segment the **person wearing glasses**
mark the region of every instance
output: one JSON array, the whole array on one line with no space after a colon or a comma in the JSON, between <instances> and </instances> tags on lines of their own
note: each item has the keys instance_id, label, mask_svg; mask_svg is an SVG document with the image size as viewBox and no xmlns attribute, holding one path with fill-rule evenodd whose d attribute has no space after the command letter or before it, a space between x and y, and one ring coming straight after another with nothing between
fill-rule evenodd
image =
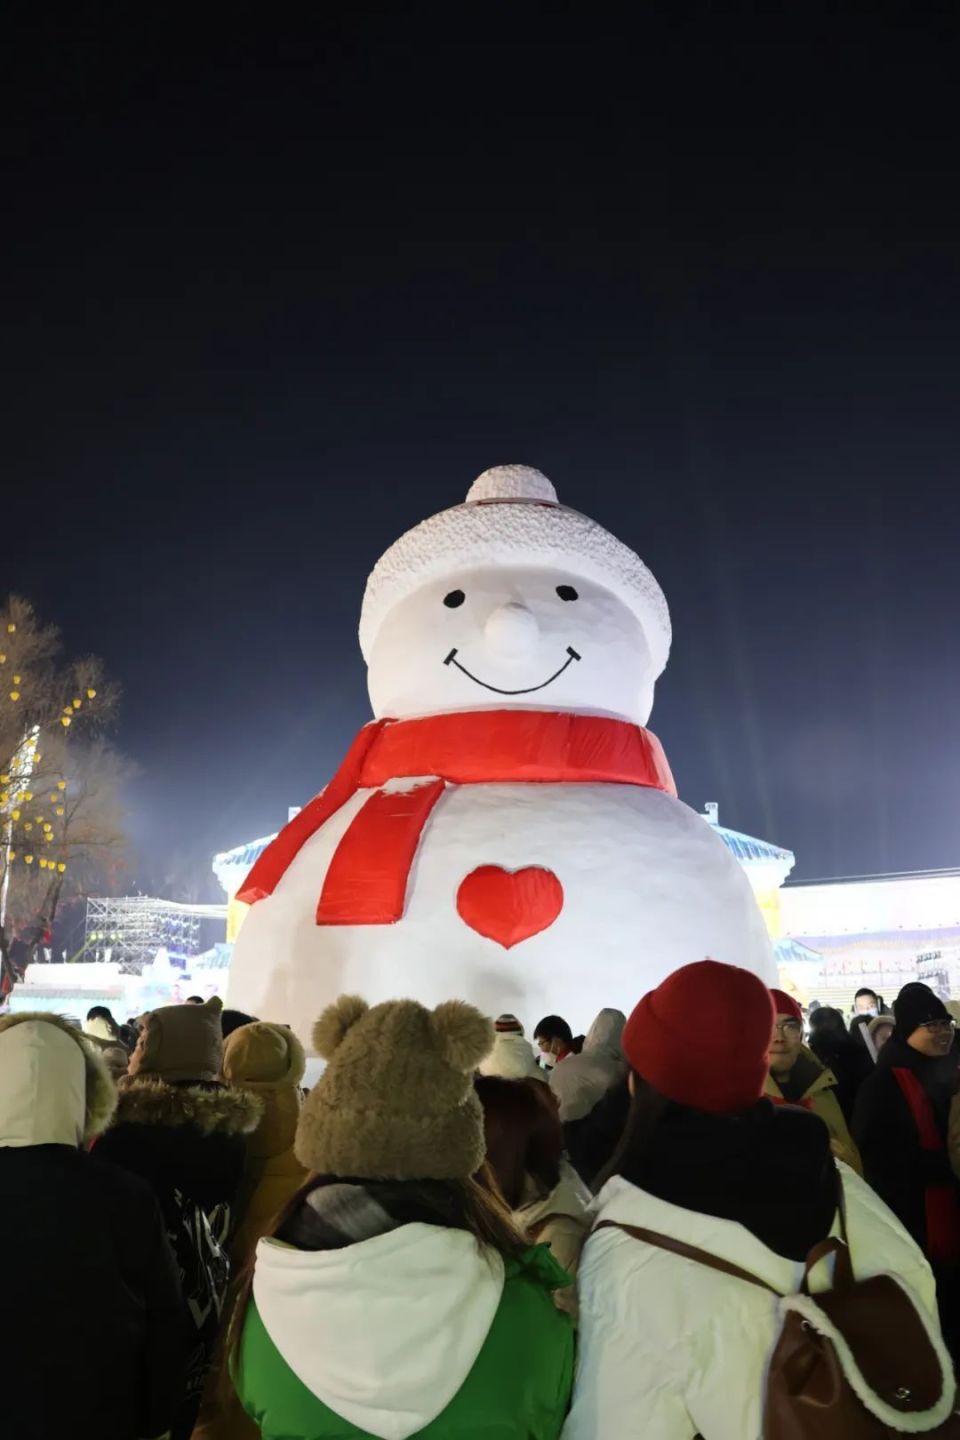
<instances>
[{"instance_id":1,"label":"person wearing glasses","mask_svg":"<svg viewBox=\"0 0 960 1440\"><path fill-rule=\"evenodd\" d=\"M851 1166L859 1174L863 1173L860 1156L848 1128L837 1094L837 1080L832 1071L821 1063L803 1041L803 1017L800 1005L784 991L774 988L771 992L777 1013L768 1056L769 1069L763 1093L776 1105L791 1104L810 1110L825 1122L831 1138L831 1148L836 1158Z\"/></svg>"},{"instance_id":2,"label":"person wearing glasses","mask_svg":"<svg viewBox=\"0 0 960 1440\"><path fill-rule=\"evenodd\" d=\"M951 1100L957 1089L958 1071L955 1024L942 1001L925 984L914 982L904 985L894 1003L894 1031L881 1050L874 1071L861 1085L854 1112L853 1133L862 1155L866 1178L927 1255L935 1274L944 1337L956 1362L960 1357L960 1187L952 1171L948 1148L948 1125Z\"/></svg>"}]
</instances>

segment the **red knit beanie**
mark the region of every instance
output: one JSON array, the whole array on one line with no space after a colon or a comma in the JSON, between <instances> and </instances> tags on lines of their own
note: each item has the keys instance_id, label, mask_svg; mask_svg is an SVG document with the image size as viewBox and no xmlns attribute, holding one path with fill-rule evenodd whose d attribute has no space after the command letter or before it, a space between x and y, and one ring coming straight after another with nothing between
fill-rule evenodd
<instances>
[{"instance_id":1,"label":"red knit beanie","mask_svg":"<svg viewBox=\"0 0 960 1440\"><path fill-rule=\"evenodd\" d=\"M803 1020L803 1015L801 1007L797 1001L783 990L772 987L771 991L777 1015L788 1015L802 1024Z\"/></svg>"},{"instance_id":2,"label":"red knit beanie","mask_svg":"<svg viewBox=\"0 0 960 1440\"><path fill-rule=\"evenodd\" d=\"M728 1113L747 1109L761 1097L768 1068L768 1054L775 1016L770 991L756 975L738 967L707 959L681 968L641 999L628 1020L622 1039L623 1051L632 1068L665 1097L693 1109L713 1113Z\"/></svg>"}]
</instances>

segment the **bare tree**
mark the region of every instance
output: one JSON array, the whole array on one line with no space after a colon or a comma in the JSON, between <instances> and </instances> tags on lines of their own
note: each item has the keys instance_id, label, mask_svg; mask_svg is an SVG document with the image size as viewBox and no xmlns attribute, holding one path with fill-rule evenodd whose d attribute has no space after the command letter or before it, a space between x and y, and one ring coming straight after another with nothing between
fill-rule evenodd
<instances>
[{"instance_id":1,"label":"bare tree","mask_svg":"<svg viewBox=\"0 0 960 1440\"><path fill-rule=\"evenodd\" d=\"M106 885L121 862L125 842L119 790L128 767L107 738L118 707L119 687L106 678L98 658L64 659L59 630L41 621L28 601L13 596L0 609L0 1000L8 991L20 971L50 939L59 904L65 897L87 893L93 884Z\"/></svg>"}]
</instances>

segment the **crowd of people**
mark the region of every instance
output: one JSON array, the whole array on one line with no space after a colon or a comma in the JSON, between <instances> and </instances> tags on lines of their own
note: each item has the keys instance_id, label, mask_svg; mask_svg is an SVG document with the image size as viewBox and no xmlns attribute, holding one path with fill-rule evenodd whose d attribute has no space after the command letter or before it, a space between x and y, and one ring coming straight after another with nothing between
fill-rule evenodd
<instances>
[{"instance_id":1,"label":"crowd of people","mask_svg":"<svg viewBox=\"0 0 960 1440\"><path fill-rule=\"evenodd\" d=\"M582 1036L555 1014L532 1027L507 1012L492 1020L457 999L430 1009L405 998L375 1006L344 996L317 1019L312 1041L326 1068L309 1093L302 1089L306 1054L292 1030L198 1000L158 1009L125 1026L96 1006L81 1028L54 1014L16 1013L0 1018L0 1208L4 1237L4 1432L23 1440L71 1435L99 1440L343 1440L347 1437L515 1437L519 1440L755 1440L769 1433L770 1414L805 1403L802 1384L777 1385L790 1316L833 1344L856 1404L893 1432L949 1434L960 1348L960 1054L952 1011L923 983L904 985L889 1012L878 995L859 991L849 1023L837 1008L809 1005L736 967L706 960L679 969L626 1014L604 1008ZM869 1375L825 1296L849 1295L873 1284L854 1333L874 1356ZM917 1373L940 1377L922 1395Z\"/></svg>"}]
</instances>

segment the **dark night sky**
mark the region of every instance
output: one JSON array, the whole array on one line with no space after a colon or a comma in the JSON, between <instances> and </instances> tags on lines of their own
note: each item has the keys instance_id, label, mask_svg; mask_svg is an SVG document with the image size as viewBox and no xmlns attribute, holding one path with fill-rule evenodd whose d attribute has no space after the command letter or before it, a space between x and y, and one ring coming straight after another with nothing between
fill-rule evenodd
<instances>
[{"instance_id":1,"label":"dark night sky","mask_svg":"<svg viewBox=\"0 0 960 1440\"><path fill-rule=\"evenodd\" d=\"M672 4L638 7L629 33L602 6L330 7L301 29L278 7L224 9L218 34L197 29L220 9L77 5L57 24L26 6L7 14L0 37L3 565L0 586L27 593L76 648L100 651L126 689L120 742L143 769L133 797L137 837L155 865L177 849L206 886L210 853L270 830L323 782L368 711L355 629L364 576L386 545L423 516L459 500L480 469L514 460L543 468L565 499L631 542L659 577L673 609L674 651L652 717L690 804L718 799L723 821L795 848L802 877L960 864L957 632L960 519L959 31L956 7Z\"/></svg>"}]
</instances>

